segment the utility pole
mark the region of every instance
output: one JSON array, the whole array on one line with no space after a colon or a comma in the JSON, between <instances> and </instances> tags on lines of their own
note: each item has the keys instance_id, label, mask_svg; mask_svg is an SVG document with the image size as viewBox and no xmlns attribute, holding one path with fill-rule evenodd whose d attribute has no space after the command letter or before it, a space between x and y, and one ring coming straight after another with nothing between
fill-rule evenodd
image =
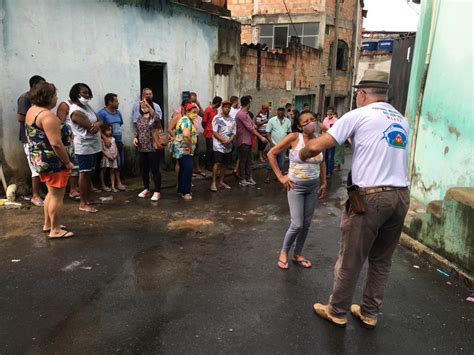
<instances>
[{"instance_id":1,"label":"utility pole","mask_svg":"<svg viewBox=\"0 0 474 355\"><path fill-rule=\"evenodd\" d=\"M331 78L330 101L330 106L334 107L335 103L335 86L336 72L337 56L338 40L339 24L340 6L341 0L336 0L335 24L334 22L335 28L333 46L331 74Z\"/></svg>"}]
</instances>

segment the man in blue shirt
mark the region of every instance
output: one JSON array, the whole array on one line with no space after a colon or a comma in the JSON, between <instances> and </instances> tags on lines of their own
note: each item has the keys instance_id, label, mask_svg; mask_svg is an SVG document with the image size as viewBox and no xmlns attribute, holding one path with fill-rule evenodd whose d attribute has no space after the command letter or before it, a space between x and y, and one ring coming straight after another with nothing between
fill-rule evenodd
<instances>
[{"instance_id":1,"label":"man in blue shirt","mask_svg":"<svg viewBox=\"0 0 474 355\"><path fill-rule=\"evenodd\" d=\"M140 102L137 102L133 108L132 115L132 122L135 124L140 116ZM149 88L144 88L142 91L142 95L141 100L147 99L152 100L153 100L153 91ZM163 116L161 108L157 103L153 102L153 108L160 118L163 127Z\"/></svg>"},{"instance_id":2,"label":"man in blue shirt","mask_svg":"<svg viewBox=\"0 0 474 355\"><path fill-rule=\"evenodd\" d=\"M124 144L123 146L121 127L123 124L123 119L119 110L118 112L119 103L117 95L113 93L107 93L104 98L105 103L105 107L96 113L103 122L112 126L113 133L112 134L115 140L117 146L118 152L118 162L119 170L115 175L117 180L116 185L118 189L123 191L126 187L122 184L119 171L123 168L124 160ZM108 142L107 137L103 136L102 138L106 146Z\"/></svg>"},{"instance_id":3,"label":"man in blue shirt","mask_svg":"<svg viewBox=\"0 0 474 355\"><path fill-rule=\"evenodd\" d=\"M285 107L280 106L277 111L277 116L272 117L269 121L266 127L267 136L270 146L276 145L284 139L287 134L291 133L291 121L285 115ZM278 165L283 172L284 161L285 163L286 150L281 152L277 156ZM269 163L267 166L267 170L266 174L265 183L269 183L272 170Z\"/></svg>"}]
</instances>

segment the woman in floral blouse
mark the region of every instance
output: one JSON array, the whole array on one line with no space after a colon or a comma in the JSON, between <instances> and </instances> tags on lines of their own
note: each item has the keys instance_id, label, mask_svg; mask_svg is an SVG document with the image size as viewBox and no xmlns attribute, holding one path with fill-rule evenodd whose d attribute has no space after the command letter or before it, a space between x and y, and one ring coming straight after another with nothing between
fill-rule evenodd
<instances>
[{"instance_id":1,"label":"woman in floral blouse","mask_svg":"<svg viewBox=\"0 0 474 355\"><path fill-rule=\"evenodd\" d=\"M161 181L160 164L160 153L153 147L152 129L161 129L161 124L160 117L153 108L153 103L151 101L143 100L140 103L140 115L136 123L136 135L132 143L137 147L139 154L139 164L142 175L144 190L138 195L140 198L144 198L150 195L150 171L153 177L155 188L154 192L151 198L152 201L158 201L160 198Z\"/></svg>"},{"instance_id":2,"label":"woman in floral blouse","mask_svg":"<svg viewBox=\"0 0 474 355\"><path fill-rule=\"evenodd\" d=\"M173 156L177 159L179 164L178 185L178 193L186 200L192 200L191 189L191 184L193 168L193 157L197 141L197 131L193 123L193 122L198 116L198 109L194 103L188 103L185 107L186 115L180 118L176 126L176 130L175 137L173 142L172 151Z\"/></svg>"},{"instance_id":3,"label":"woman in floral blouse","mask_svg":"<svg viewBox=\"0 0 474 355\"><path fill-rule=\"evenodd\" d=\"M46 82L38 83L32 90L31 95L32 106L26 114L25 125L29 148L31 162L33 167L39 174L41 181L45 183L48 189L48 193L44 202L44 220L43 231L49 234L49 238L63 238L75 236L72 232L67 231L59 222L59 217L62 207L65 190L73 165L70 158L71 151L72 133L68 124L63 124L51 110L57 103L56 89L54 85Z\"/></svg>"}]
</instances>

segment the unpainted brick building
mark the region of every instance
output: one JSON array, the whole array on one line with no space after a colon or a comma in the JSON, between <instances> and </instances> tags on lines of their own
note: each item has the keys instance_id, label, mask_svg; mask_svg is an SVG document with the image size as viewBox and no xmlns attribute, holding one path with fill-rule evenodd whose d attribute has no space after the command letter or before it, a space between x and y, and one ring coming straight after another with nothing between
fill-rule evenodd
<instances>
[{"instance_id":1,"label":"unpainted brick building","mask_svg":"<svg viewBox=\"0 0 474 355\"><path fill-rule=\"evenodd\" d=\"M338 35L338 45L335 77L332 81L332 46L335 36L336 0L227 0L227 6L234 19L241 23L241 41L243 45L241 51L241 93L252 95L256 104L266 101L272 102L274 107L289 102L294 104L297 109L301 109L304 103L308 103L314 111L321 112L329 105L332 82L334 82L335 109L341 115L350 109L351 93L354 77L357 72L357 60L360 46L363 0L339 0Z\"/></svg>"}]
</instances>

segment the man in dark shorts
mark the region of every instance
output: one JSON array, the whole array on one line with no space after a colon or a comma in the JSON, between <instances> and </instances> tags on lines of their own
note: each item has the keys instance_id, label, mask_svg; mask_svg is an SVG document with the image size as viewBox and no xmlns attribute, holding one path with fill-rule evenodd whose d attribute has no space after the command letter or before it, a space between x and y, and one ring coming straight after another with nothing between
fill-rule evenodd
<instances>
[{"instance_id":1,"label":"man in dark shorts","mask_svg":"<svg viewBox=\"0 0 474 355\"><path fill-rule=\"evenodd\" d=\"M23 145L25 153L31 173L32 181L32 193L31 203L36 206L43 206L44 204L43 200L40 195L41 188L40 187L41 185L38 173L34 169L31 163L29 151L29 146L25 131L25 120L26 114L30 107L31 107L31 103L29 94L32 90L37 84L45 81L45 79L39 75L35 75L29 79L30 90L19 97L17 101L17 119L20 124L19 138Z\"/></svg>"},{"instance_id":2,"label":"man in dark shorts","mask_svg":"<svg viewBox=\"0 0 474 355\"><path fill-rule=\"evenodd\" d=\"M231 101L224 101L222 104L222 112L215 117L212 122L213 142L213 155L214 159L213 176L211 187L211 191L216 192L217 190L216 182L217 178L217 174L220 168L219 187L230 189L230 186L224 183L224 180L226 168L232 164L232 143L236 134L236 120L229 115L231 108Z\"/></svg>"}]
</instances>

